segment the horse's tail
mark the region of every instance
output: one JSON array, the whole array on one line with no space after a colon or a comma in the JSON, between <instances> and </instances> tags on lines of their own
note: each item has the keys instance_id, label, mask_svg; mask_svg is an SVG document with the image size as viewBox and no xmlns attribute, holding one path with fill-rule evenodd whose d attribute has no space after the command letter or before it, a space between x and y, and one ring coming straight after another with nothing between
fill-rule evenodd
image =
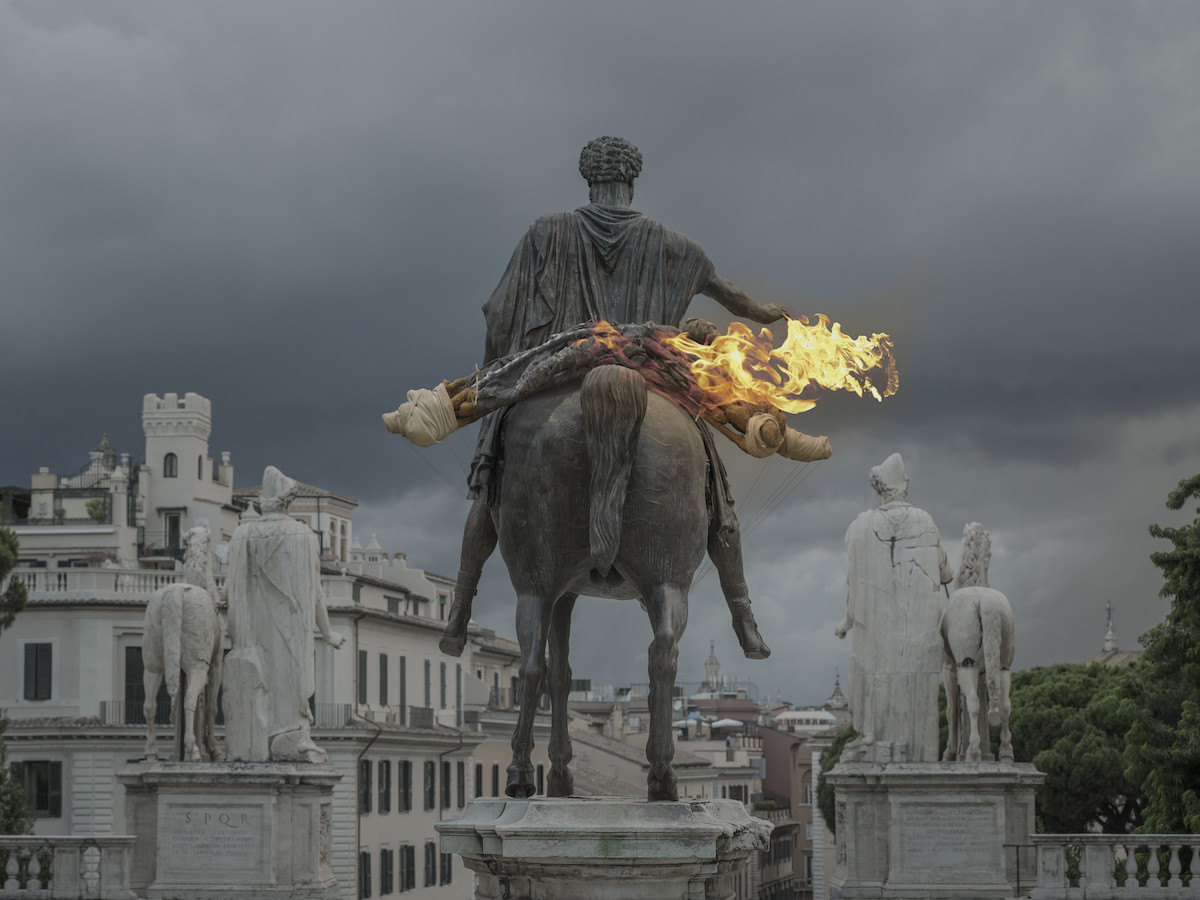
<instances>
[{"instance_id":1,"label":"horse's tail","mask_svg":"<svg viewBox=\"0 0 1200 900\"><path fill-rule=\"evenodd\" d=\"M583 382L580 398L591 470L590 495L590 548L594 567L602 576L607 575L614 561L620 544L622 513L637 441L647 406L645 381L637 371L618 366L601 366L590 371Z\"/></svg>"},{"instance_id":2,"label":"horse's tail","mask_svg":"<svg viewBox=\"0 0 1200 900\"><path fill-rule=\"evenodd\" d=\"M988 722L997 726L1000 722L1001 682L1002 660L1001 656L1004 624L1003 612L995 598L985 595L980 598L979 610L982 629L982 647L988 694Z\"/></svg>"},{"instance_id":3,"label":"horse's tail","mask_svg":"<svg viewBox=\"0 0 1200 900\"><path fill-rule=\"evenodd\" d=\"M160 609L160 625L163 644L162 651L165 682L173 703L179 692L182 657L182 644L184 595L187 589L184 585L176 584L163 588Z\"/></svg>"}]
</instances>

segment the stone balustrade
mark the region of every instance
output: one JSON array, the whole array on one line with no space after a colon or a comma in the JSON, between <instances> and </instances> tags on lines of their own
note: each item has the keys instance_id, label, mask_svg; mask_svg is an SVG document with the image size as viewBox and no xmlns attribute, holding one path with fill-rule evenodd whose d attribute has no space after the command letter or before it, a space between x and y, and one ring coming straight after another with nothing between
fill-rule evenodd
<instances>
[{"instance_id":1,"label":"stone balustrade","mask_svg":"<svg viewBox=\"0 0 1200 900\"><path fill-rule=\"evenodd\" d=\"M1114 835L1081 834L1077 835L1034 835L1031 839L1037 850L1037 884L1031 894L1032 900L1108 900L1118 898L1150 897L1166 900L1200 897L1200 835L1159 834L1153 835Z\"/></svg>"},{"instance_id":2,"label":"stone balustrade","mask_svg":"<svg viewBox=\"0 0 1200 900\"><path fill-rule=\"evenodd\" d=\"M112 600L142 598L148 600L159 589L177 581L183 576L181 572L146 569L91 568L17 568L9 578L24 583L31 601L48 600ZM224 576L215 576L218 591L223 587Z\"/></svg>"},{"instance_id":3,"label":"stone balustrade","mask_svg":"<svg viewBox=\"0 0 1200 900\"><path fill-rule=\"evenodd\" d=\"M4 879L0 888L0 900L19 898L61 898L65 900L132 900L135 895L127 888L130 853L136 838L132 836L97 835L93 836L0 836L0 859L3 863Z\"/></svg>"}]
</instances>

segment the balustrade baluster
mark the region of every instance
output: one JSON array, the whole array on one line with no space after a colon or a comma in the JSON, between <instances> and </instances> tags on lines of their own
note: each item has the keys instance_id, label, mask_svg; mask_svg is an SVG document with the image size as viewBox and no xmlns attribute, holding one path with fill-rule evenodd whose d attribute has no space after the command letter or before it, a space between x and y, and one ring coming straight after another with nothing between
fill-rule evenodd
<instances>
[{"instance_id":1,"label":"balustrade baluster","mask_svg":"<svg viewBox=\"0 0 1200 900\"><path fill-rule=\"evenodd\" d=\"M1168 867L1168 871L1170 876L1167 885L1169 887L1182 887L1182 881L1180 877L1181 867L1179 856L1180 844L1169 844L1170 857Z\"/></svg>"},{"instance_id":2,"label":"balustrade baluster","mask_svg":"<svg viewBox=\"0 0 1200 900\"><path fill-rule=\"evenodd\" d=\"M1189 871L1190 879L1189 886L1196 888L1200 887L1200 845L1193 843L1188 844L1191 853L1191 857L1189 865Z\"/></svg>"},{"instance_id":3,"label":"balustrade baluster","mask_svg":"<svg viewBox=\"0 0 1200 900\"><path fill-rule=\"evenodd\" d=\"M27 891L36 891L42 889L41 874L41 868L38 850L31 850L27 869L28 877L26 888Z\"/></svg>"},{"instance_id":4,"label":"balustrade baluster","mask_svg":"<svg viewBox=\"0 0 1200 900\"><path fill-rule=\"evenodd\" d=\"M1125 867L1126 873L1125 890L1132 891L1138 889L1138 865L1136 857L1137 846L1133 844L1126 844L1127 859Z\"/></svg>"},{"instance_id":5,"label":"balustrade baluster","mask_svg":"<svg viewBox=\"0 0 1200 900\"><path fill-rule=\"evenodd\" d=\"M1146 887L1162 887L1163 883L1159 877L1160 867L1158 856L1159 846L1150 846L1149 851L1147 871L1149 875Z\"/></svg>"},{"instance_id":6,"label":"balustrade baluster","mask_svg":"<svg viewBox=\"0 0 1200 900\"><path fill-rule=\"evenodd\" d=\"M9 850L6 871L7 877L4 887L5 891L17 891L19 888L19 876L20 868L19 851L15 848Z\"/></svg>"}]
</instances>

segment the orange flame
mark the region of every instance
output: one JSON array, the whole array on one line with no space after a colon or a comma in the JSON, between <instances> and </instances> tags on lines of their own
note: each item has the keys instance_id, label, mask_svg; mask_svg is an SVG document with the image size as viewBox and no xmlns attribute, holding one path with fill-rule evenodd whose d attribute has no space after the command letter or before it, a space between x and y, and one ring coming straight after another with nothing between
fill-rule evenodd
<instances>
[{"instance_id":1,"label":"orange flame","mask_svg":"<svg viewBox=\"0 0 1200 900\"><path fill-rule=\"evenodd\" d=\"M899 382L890 336L881 333L853 338L844 335L838 322L829 327L829 318L818 314L818 323L810 325L806 316L787 320L787 334L779 348L773 347L773 335L764 327L757 336L744 323L732 322L727 333L704 345L691 340L686 334L660 336L661 343L687 355L695 384L721 404L740 401L754 405L773 406L787 413L797 413L812 408L824 390L849 390L861 397L865 392L879 400L896 392Z\"/></svg>"}]
</instances>

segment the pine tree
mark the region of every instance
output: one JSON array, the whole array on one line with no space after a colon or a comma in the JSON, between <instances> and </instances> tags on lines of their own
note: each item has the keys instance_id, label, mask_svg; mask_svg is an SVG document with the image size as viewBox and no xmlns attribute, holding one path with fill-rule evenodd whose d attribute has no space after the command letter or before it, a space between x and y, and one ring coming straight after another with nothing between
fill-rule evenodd
<instances>
[{"instance_id":1,"label":"pine tree","mask_svg":"<svg viewBox=\"0 0 1200 900\"><path fill-rule=\"evenodd\" d=\"M1140 638L1146 651L1136 668L1130 697L1126 702L1133 713L1133 723L1127 735L1125 755L1129 780L1141 784L1147 804L1142 829L1146 833L1200 833L1200 517L1180 528L1150 525L1150 535L1171 541L1173 549L1152 554L1151 561L1163 571L1165 582L1160 594L1172 600L1166 619ZM1179 510L1190 498L1200 496L1200 474L1182 481L1167 500L1168 509Z\"/></svg>"}]
</instances>

